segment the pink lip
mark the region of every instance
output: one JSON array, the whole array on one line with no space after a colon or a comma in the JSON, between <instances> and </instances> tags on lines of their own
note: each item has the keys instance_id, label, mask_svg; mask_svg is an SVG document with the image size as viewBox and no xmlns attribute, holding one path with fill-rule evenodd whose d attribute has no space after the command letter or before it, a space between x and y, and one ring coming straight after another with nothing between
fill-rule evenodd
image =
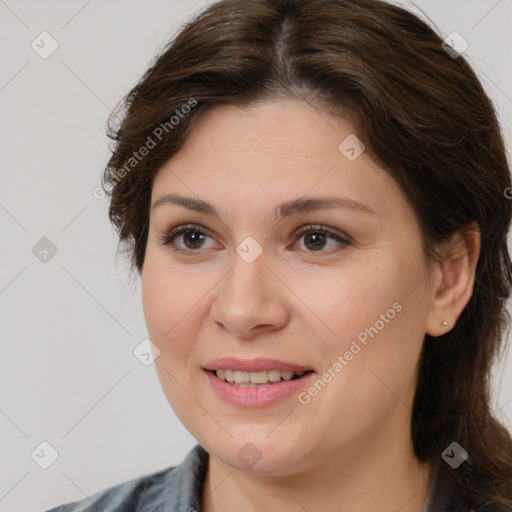
<instances>
[{"instance_id":1,"label":"pink lip","mask_svg":"<svg viewBox=\"0 0 512 512\"><path fill-rule=\"evenodd\" d=\"M304 371L311 371L312 368L274 359L266 358L257 358L248 360L244 360L233 357L225 357L215 359L207 363L203 368L207 370L213 370L224 369L251 372L275 370L299 372Z\"/></svg>"},{"instance_id":2,"label":"pink lip","mask_svg":"<svg viewBox=\"0 0 512 512\"><path fill-rule=\"evenodd\" d=\"M283 381L258 387L246 387L229 384L218 378L213 371L204 370L204 373L208 379L211 386L218 396L225 401L236 406L249 408L266 407L296 392L308 382L315 375L314 372L308 373L297 379L287 381ZM301 370L292 370L295 371L303 371Z\"/></svg>"}]
</instances>

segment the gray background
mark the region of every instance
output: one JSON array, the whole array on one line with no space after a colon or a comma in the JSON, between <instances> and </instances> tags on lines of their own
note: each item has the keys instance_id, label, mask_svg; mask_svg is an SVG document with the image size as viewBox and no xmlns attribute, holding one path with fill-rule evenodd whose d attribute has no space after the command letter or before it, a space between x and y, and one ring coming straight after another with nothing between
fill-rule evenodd
<instances>
[{"instance_id":1,"label":"gray background","mask_svg":"<svg viewBox=\"0 0 512 512\"><path fill-rule=\"evenodd\" d=\"M140 282L129 279L124 259L115 257L116 239L107 218L107 201L93 196L109 154L104 126L109 112L140 77L152 57L192 14L206 5L204 1L66 0L54 1L0 0L1 65L0 70L1 154L0 223L2 246L0 253L0 322L1 328L0 391L0 512L36 512L62 503L80 499L110 485L179 463L195 441L174 415L163 394L153 366L144 366L132 352L147 336L140 299ZM512 45L512 0L428 1L416 2L446 36L456 30L470 43L466 53L496 106L510 149L512 109L512 78L510 49ZM495 371L495 409L506 426L512 427L512 376L510 355ZM45 30L60 46L45 60L30 45ZM52 454L41 442L51 443L59 456L47 470L40 467ZM44 249L46 236L57 249L56 255L33 254ZM424 16L411 2L401 4ZM50 48L50 40L45 38L44 49Z\"/></svg>"}]
</instances>

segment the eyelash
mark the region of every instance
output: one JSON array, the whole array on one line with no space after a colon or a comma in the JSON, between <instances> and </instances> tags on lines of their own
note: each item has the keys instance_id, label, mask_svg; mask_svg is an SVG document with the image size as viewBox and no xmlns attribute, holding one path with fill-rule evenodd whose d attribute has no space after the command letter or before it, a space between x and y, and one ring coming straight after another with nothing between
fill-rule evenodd
<instances>
[{"instance_id":1,"label":"eyelash","mask_svg":"<svg viewBox=\"0 0 512 512\"><path fill-rule=\"evenodd\" d=\"M187 232L196 232L208 236L209 236L206 229L198 225L191 224L187 225L182 225L175 228L157 240L163 245L173 246L172 250L176 252L187 254L198 253L200 249L194 250L178 248L174 243L175 238ZM308 225L301 228L295 233L293 242L294 244L303 236L308 233L322 234L329 238L336 240L343 247L349 246L351 243L350 237L344 238L322 225ZM321 251L305 251L314 255L324 253L330 254L330 251Z\"/></svg>"}]
</instances>

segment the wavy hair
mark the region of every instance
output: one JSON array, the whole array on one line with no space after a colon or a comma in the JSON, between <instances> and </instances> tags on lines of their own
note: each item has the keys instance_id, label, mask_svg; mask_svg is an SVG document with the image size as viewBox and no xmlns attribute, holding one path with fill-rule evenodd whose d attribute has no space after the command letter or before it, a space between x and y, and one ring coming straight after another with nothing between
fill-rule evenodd
<instances>
[{"instance_id":1,"label":"wavy hair","mask_svg":"<svg viewBox=\"0 0 512 512\"><path fill-rule=\"evenodd\" d=\"M356 117L358 135L365 143L367 152L400 185L420 224L427 263L439 258L438 247L454 233L477 222L482 238L472 297L451 330L436 340L425 334L411 422L411 436L416 456L438 468L444 484L476 510L512 510L512 441L509 431L492 415L490 394L491 366L504 352L509 317L505 306L512 284L512 266L506 242L511 220L511 202L506 196L512 185L503 137L494 107L465 57L449 55L438 32L407 10L380 0L219 0L188 21L153 61L141 79L121 101L109 119L108 134L114 144L101 182L110 198L109 218L117 230L120 243L139 273L142 269L147 240L152 181L159 168L180 149L201 113L218 104L246 106L274 99L296 99L307 101L333 114L348 111ZM455 440L469 453L469 459L456 471L440 460L443 450Z\"/></svg>"}]
</instances>

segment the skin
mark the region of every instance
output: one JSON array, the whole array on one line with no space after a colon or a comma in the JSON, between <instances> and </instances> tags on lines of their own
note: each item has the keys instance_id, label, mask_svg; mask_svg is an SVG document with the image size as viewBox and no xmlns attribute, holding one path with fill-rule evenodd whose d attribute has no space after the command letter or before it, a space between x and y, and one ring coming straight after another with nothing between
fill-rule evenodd
<instances>
[{"instance_id":1,"label":"skin","mask_svg":"<svg viewBox=\"0 0 512 512\"><path fill-rule=\"evenodd\" d=\"M207 200L218 210L219 219L169 202L152 209L142 277L143 306L150 338L161 352L155 363L163 391L181 422L210 454L203 496L203 510L209 512L222 510L343 511L422 512L432 470L414 457L410 435L410 421L419 357L425 332L437 337L451 328L471 296L480 240L477 227L468 235L457 234L445 251L445 260L430 268L425 265L418 222L395 181L372 161L366 150L353 162L338 150L340 143L357 129L349 115L334 117L302 101L280 100L242 109L232 106L216 106L200 117L186 143L157 173L152 187L152 204L167 193ZM402 308L306 406L298 401L297 393L264 408L243 408L228 404L215 394L200 368L212 359L228 355L243 358L270 357L308 366L320 377L367 327L373 326L397 302ZM278 220L274 212L278 204L295 199L334 195L360 201L375 211L375 215L337 207L301 213ZM174 247L160 242L173 227L198 223L206 238L196 246L183 234L174 239ZM347 246L329 237L315 246L310 238L315 229L297 238L293 234L308 224L322 225L351 241ZM255 239L264 251L250 264L238 255L235 248L249 235ZM249 441L261 452L261 459L249 468L236 454Z\"/></svg>"}]
</instances>

